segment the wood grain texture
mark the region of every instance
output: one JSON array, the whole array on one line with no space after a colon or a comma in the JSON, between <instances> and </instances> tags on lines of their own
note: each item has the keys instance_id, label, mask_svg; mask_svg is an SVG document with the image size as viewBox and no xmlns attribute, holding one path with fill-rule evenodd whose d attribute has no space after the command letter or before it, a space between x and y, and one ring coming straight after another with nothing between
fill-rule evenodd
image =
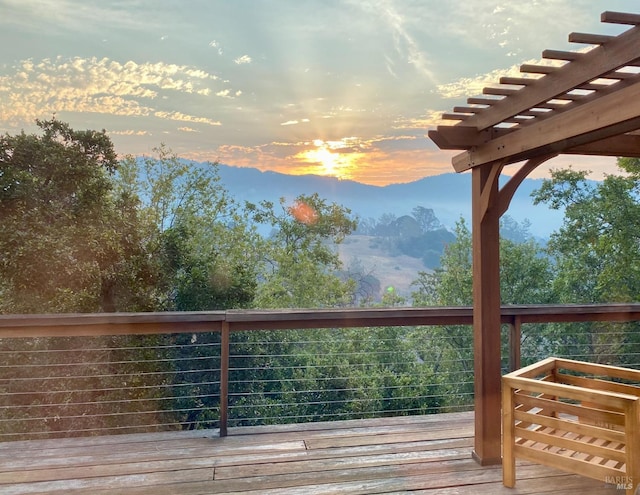
<instances>
[{"instance_id":1,"label":"wood grain texture","mask_svg":"<svg viewBox=\"0 0 640 495\"><path fill-rule=\"evenodd\" d=\"M25 441L0 444L0 492L4 495L42 494L151 495L194 495L199 494L234 495L357 495L410 493L428 495L559 494L572 493L609 495L620 493L616 487L527 462L518 462L518 489L511 490L502 486L502 469L498 466L482 467L471 459L473 440L473 412L436 415L285 425L229 428L228 437L220 438L215 431L194 431L37 441Z\"/></svg>"},{"instance_id":2,"label":"wood grain texture","mask_svg":"<svg viewBox=\"0 0 640 495\"><path fill-rule=\"evenodd\" d=\"M503 465L505 486L514 486L516 477L515 459L530 461L601 481L610 481L628 495L634 495L640 479L638 468L639 445L638 428L640 396L640 371L636 370L564 359L548 358L538 363L503 376L503 403L506 410L503 415L504 443ZM619 378L631 383L618 383Z\"/></svg>"}]
</instances>

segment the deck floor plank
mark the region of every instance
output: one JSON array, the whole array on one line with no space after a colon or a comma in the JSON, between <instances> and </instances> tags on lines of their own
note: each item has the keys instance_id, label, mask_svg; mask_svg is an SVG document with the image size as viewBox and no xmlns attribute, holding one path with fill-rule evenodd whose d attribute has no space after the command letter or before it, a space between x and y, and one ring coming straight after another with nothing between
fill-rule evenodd
<instances>
[{"instance_id":1,"label":"deck floor plank","mask_svg":"<svg viewBox=\"0 0 640 495\"><path fill-rule=\"evenodd\" d=\"M0 494L5 495L209 495L373 495L377 494L466 495L518 495L579 493L585 495L619 495L622 491L613 486L528 462L518 462L516 487L512 489L502 487L502 470L500 466L481 467L470 458L473 441L473 413L454 413L438 415L286 425L230 428L228 437L220 438L215 430L155 433L0 443Z\"/></svg>"}]
</instances>

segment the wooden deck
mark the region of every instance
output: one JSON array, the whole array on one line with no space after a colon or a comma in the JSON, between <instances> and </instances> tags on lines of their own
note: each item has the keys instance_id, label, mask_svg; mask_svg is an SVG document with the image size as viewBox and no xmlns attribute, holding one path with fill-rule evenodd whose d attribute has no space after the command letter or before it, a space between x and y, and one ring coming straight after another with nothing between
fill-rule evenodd
<instances>
[{"instance_id":1,"label":"wooden deck","mask_svg":"<svg viewBox=\"0 0 640 495\"><path fill-rule=\"evenodd\" d=\"M501 466L481 467L471 459L473 424L472 412L438 415L261 427L231 428L227 438L219 438L216 432L208 430L37 441L25 441L0 444L0 495L30 494L191 495L199 494L294 495L379 494L478 495L562 494L601 495L625 493L614 486L527 463L518 463L516 489L503 488Z\"/></svg>"}]
</instances>

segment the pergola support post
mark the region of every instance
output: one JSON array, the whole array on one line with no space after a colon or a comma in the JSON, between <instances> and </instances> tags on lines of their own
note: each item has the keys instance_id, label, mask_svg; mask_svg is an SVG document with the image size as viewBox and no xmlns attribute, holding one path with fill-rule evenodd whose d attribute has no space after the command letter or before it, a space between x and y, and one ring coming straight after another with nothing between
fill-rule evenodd
<instances>
[{"instance_id":1,"label":"pergola support post","mask_svg":"<svg viewBox=\"0 0 640 495\"><path fill-rule=\"evenodd\" d=\"M472 169L472 227L473 261L473 308L475 407L475 440L473 457L481 465L501 464L501 329L500 306L499 237L500 208L498 208L499 186L498 181L502 167L502 163L495 162Z\"/></svg>"}]
</instances>

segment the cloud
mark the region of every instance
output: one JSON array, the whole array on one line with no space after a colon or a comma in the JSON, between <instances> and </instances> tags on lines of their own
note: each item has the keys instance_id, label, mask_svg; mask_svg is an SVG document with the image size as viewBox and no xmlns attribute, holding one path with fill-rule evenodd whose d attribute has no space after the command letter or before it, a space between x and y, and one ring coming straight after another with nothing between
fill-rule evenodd
<instances>
[{"instance_id":1,"label":"cloud","mask_svg":"<svg viewBox=\"0 0 640 495\"><path fill-rule=\"evenodd\" d=\"M593 21L593 0L536 0L528 2L517 2L501 0L490 2L483 0L467 0L456 2L443 2L438 7L438 23L433 25L434 32L439 37L453 39L474 48L481 44L484 49L498 48L507 56L533 57L545 48L554 48L561 49L566 40L567 33L574 31L580 25L590 25ZM555 46L543 46L548 42Z\"/></svg>"},{"instance_id":2,"label":"cloud","mask_svg":"<svg viewBox=\"0 0 640 495\"><path fill-rule=\"evenodd\" d=\"M223 49L218 41L214 40L212 40L209 44L209 46L217 50L218 55L222 56L224 52L223 53Z\"/></svg>"},{"instance_id":3,"label":"cloud","mask_svg":"<svg viewBox=\"0 0 640 495\"><path fill-rule=\"evenodd\" d=\"M467 97L481 94L483 89L490 86L498 86L501 77L535 78L544 77L541 75L520 72L520 66L525 64L560 67L567 63L561 60L545 59L531 59L520 64L516 64L504 69L497 69L487 73L478 75L471 78L461 78L451 83L438 85L436 89L438 94L445 98L452 98ZM585 53L593 49L593 46L587 46L574 51L581 53Z\"/></svg>"},{"instance_id":4,"label":"cloud","mask_svg":"<svg viewBox=\"0 0 640 495\"><path fill-rule=\"evenodd\" d=\"M462 78L450 83L438 85L436 89L439 96L446 98L458 98L479 95L485 87L498 85L501 77L538 77L528 74L524 74L520 72L520 63L504 69L497 69L487 73L478 75L470 78ZM524 63L539 64L543 63L539 60L530 60Z\"/></svg>"},{"instance_id":5,"label":"cloud","mask_svg":"<svg viewBox=\"0 0 640 495\"><path fill-rule=\"evenodd\" d=\"M0 114L5 122L20 125L55 113L68 112L89 112L121 116L155 116L177 120L194 121L215 125L220 125L209 118L189 116L179 112L158 109L156 101L167 104L158 97L176 94L207 96L210 92L210 86L219 80L218 76L190 66L164 63L138 63L131 61L122 63L106 58L85 58L77 57L70 59L58 58L38 61L24 60L13 67L11 73L0 76Z\"/></svg>"},{"instance_id":6,"label":"cloud","mask_svg":"<svg viewBox=\"0 0 640 495\"><path fill-rule=\"evenodd\" d=\"M282 126L296 125L302 123L306 123L310 122L310 119L304 118L305 119L295 120L291 120L280 123L281 127Z\"/></svg>"},{"instance_id":7,"label":"cloud","mask_svg":"<svg viewBox=\"0 0 640 495\"><path fill-rule=\"evenodd\" d=\"M84 32L95 32L97 28L102 32L122 28L137 30L146 29L152 30L161 24L157 18L161 14L155 9L145 8L145 4L138 6L136 2L105 2L65 0L2 0L3 22L38 31L44 28L48 30L57 30L61 32L77 31ZM144 9L144 15L133 15L136 8Z\"/></svg>"},{"instance_id":8,"label":"cloud","mask_svg":"<svg viewBox=\"0 0 640 495\"><path fill-rule=\"evenodd\" d=\"M243 55L243 56L237 58L233 61L237 64L240 65L244 64L248 64L252 62L252 58L251 57L247 55Z\"/></svg>"},{"instance_id":9,"label":"cloud","mask_svg":"<svg viewBox=\"0 0 640 495\"><path fill-rule=\"evenodd\" d=\"M143 130L122 130L120 131L108 131L108 134L112 135L133 136L150 136L151 134L150 132Z\"/></svg>"},{"instance_id":10,"label":"cloud","mask_svg":"<svg viewBox=\"0 0 640 495\"><path fill-rule=\"evenodd\" d=\"M211 119L204 117L199 117L188 115L178 111L167 112L165 111L157 111L153 114L159 118L186 122L207 124L213 126L218 126L222 125L221 122Z\"/></svg>"},{"instance_id":11,"label":"cloud","mask_svg":"<svg viewBox=\"0 0 640 495\"><path fill-rule=\"evenodd\" d=\"M178 127L178 130L184 132L191 132L198 133L201 131L185 126L181 126L183 127Z\"/></svg>"},{"instance_id":12,"label":"cloud","mask_svg":"<svg viewBox=\"0 0 640 495\"><path fill-rule=\"evenodd\" d=\"M406 26L408 18L399 11L391 0L379 0L375 2L368 2L359 4L363 9L380 17L386 25L392 32L395 50L411 65L430 82L435 83L437 79L434 72L430 68L431 62L414 37ZM393 66L387 57L386 64L387 71L392 75L396 76Z\"/></svg>"},{"instance_id":13,"label":"cloud","mask_svg":"<svg viewBox=\"0 0 640 495\"><path fill-rule=\"evenodd\" d=\"M427 110L424 115L412 118L410 117L406 117L398 118L393 124L393 129L427 129L443 124L443 119L441 118L443 111L439 110Z\"/></svg>"},{"instance_id":14,"label":"cloud","mask_svg":"<svg viewBox=\"0 0 640 495\"><path fill-rule=\"evenodd\" d=\"M224 89L226 90L217 91L216 96L220 97L229 98L231 99L236 98L242 95L242 91L237 89L234 93L233 91L229 89Z\"/></svg>"},{"instance_id":15,"label":"cloud","mask_svg":"<svg viewBox=\"0 0 640 495\"><path fill-rule=\"evenodd\" d=\"M206 153L190 154L189 159L210 160L214 155L222 163L229 163L235 166L257 168L264 171L273 170L281 173L297 175L308 174L327 174L327 159L334 167L332 175L345 179L350 179L373 185L384 185L400 181L397 177L402 177L403 182L413 181L429 175L452 172L451 154L430 147L427 139L423 136L400 135L402 136L378 135L373 137L347 136L339 139L327 140L318 139L288 142L276 141L254 146L225 145Z\"/></svg>"}]
</instances>

